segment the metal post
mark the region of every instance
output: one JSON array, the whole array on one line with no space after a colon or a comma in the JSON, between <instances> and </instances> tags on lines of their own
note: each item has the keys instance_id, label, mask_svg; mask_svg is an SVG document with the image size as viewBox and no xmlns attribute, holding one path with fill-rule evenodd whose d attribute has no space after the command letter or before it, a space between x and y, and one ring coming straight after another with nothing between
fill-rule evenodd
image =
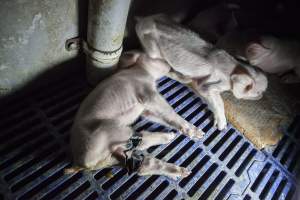
<instances>
[{"instance_id":1,"label":"metal post","mask_svg":"<svg viewBox=\"0 0 300 200\"><path fill-rule=\"evenodd\" d=\"M125 28L129 9L131 0L89 0L88 21L87 44L86 42L85 48L87 55L87 76L89 83L95 85L101 80L110 75L115 71L120 55L122 51L122 45Z\"/></svg>"}]
</instances>

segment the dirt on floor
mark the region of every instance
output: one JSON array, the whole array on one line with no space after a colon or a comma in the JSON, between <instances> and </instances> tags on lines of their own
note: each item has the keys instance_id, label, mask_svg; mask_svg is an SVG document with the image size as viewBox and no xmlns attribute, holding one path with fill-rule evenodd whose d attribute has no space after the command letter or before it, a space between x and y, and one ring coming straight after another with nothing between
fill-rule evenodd
<instances>
[{"instance_id":1,"label":"dirt on floor","mask_svg":"<svg viewBox=\"0 0 300 200\"><path fill-rule=\"evenodd\" d=\"M278 78L270 75L268 88L263 98L257 101L245 100L238 100L230 93L224 93L223 95L227 119L232 124L250 140L257 148L261 149L267 146L275 145L279 142L283 135L282 128L288 126L291 122L294 116L299 113L300 103L300 84L285 85L280 83Z\"/></svg>"}]
</instances>

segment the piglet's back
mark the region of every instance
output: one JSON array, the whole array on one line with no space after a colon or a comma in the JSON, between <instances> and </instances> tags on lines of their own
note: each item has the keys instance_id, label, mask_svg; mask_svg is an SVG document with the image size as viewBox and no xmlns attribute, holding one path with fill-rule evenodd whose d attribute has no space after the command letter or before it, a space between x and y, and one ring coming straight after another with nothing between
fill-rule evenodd
<instances>
[{"instance_id":1,"label":"piglet's back","mask_svg":"<svg viewBox=\"0 0 300 200\"><path fill-rule=\"evenodd\" d=\"M77 115L82 118L88 117L92 116L97 119L113 119L122 113L131 108L138 103L135 93L135 90L132 83L132 80L126 79L118 74L116 74L110 78L105 80L98 85L88 96L81 105Z\"/></svg>"}]
</instances>

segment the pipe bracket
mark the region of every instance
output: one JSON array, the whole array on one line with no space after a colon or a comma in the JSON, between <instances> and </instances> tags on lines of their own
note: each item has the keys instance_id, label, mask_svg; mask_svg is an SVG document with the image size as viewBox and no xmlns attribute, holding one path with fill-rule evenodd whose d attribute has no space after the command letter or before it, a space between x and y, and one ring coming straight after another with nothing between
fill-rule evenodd
<instances>
[{"instance_id":1,"label":"pipe bracket","mask_svg":"<svg viewBox=\"0 0 300 200\"><path fill-rule=\"evenodd\" d=\"M65 49L68 51L78 50L81 49L82 45L82 39L79 37L75 37L77 38L73 38L66 40L65 45Z\"/></svg>"}]
</instances>

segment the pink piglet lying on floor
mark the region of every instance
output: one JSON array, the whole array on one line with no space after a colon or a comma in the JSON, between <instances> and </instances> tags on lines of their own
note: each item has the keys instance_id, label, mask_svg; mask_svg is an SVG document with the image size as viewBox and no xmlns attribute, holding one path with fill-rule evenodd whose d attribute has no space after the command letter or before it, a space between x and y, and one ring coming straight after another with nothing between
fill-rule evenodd
<instances>
[{"instance_id":1,"label":"pink piglet lying on floor","mask_svg":"<svg viewBox=\"0 0 300 200\"><path fill-rule=\"evenodd\" d=\"M166 75L182 83L190 84L195 92L207 103L209 109L213 112L214 122L218 129L223 131L227 126L227 120L225 114L224 102L220 94L226 91L231 91L237 99L257 100L261 98L266 90L268 83L267 78L261 70L248 65L242 65L229 54L225 51L216 47L202 38L197 34L171 19L168 15L158 14L137 19L136 31L140 41L145 51L150 57L165 60L173 69Z\"/></svg>"},{"instance_id":2,"label":"pink piglet lying on floor","mask_svg":"<svg viewBox=\"0 0 300 200\"><path fill-rule=\"evenodd\" d=\"M129 52L121 55L120 67L120 71L100 83L88 96L81 105L74 121L71 131L71 150L73 158L73 167L66 170L66 173L71 173L85 169L90 170L94 170L115 165L119 163L126 163L126 156L132 157L134 153L133 149L128 149L128 145L134 135L134 131L131 126L141 114L151 120L182 131L182 133L195 138L202 138L203 132L199 130L179 116L159 93L156 89L156 80L165 75L170 71L170 66L160 59L152 59L145 54L138 52ZM190 175L190 170L155 158L148 155L144 155L144 159L137 170L138 175L164 175L174 179ZM134 150L143 151L154 145L170 143L176 136L175 133L141 131L138 134L141 140L137 145Z\"/></svg>"}]
</instances>

